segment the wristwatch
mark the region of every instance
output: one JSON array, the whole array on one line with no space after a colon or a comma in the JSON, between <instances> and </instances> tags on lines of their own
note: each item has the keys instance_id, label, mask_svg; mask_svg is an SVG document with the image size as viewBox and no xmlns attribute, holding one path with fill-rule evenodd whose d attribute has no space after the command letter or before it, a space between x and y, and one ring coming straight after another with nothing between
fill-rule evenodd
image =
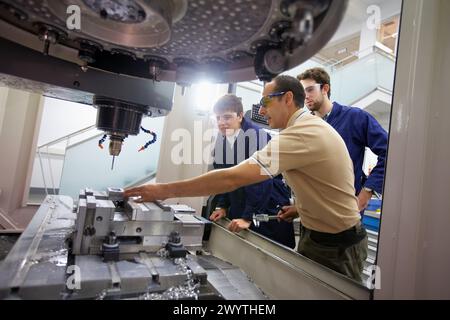
<instances>
[{"instance_id":1,"label":"wristwatch","mask_svg":"<svg viewBox=\"0 0 450 320\"><path fill-rule=\"evenodd\" d=\"M373 194L373 189L365 187L363 187L364 190Z\"/></svg>"}]
</instances>

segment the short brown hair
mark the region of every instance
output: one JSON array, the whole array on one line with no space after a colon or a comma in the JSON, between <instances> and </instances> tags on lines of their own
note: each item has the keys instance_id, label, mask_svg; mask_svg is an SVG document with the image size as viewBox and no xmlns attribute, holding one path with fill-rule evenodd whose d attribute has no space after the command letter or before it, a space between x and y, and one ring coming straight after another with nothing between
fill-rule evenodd
<instances>
[{"instance_id":1,"label":"short brown hair","mask_svg":"<svg viewBox=\"0 0 450 320\"><path fill-rule=\"evenodd\" d=\"M331 94L331 90L330 77L328 73L322 68L316 67L317 68L312 68L305 71L296 77L299 81L304 80L311 79L315 81L317 83L322 85L327 84L329 85L328 98L330 98Z\"/></svg>"},{"instance_id":2,"label":"short brown hair","mask_svg":"<svg viewBox=\"0 0 450 320\"><path fill-rule=\"evenodd\" d=\"M239 115L243 113L243 107L242 103L241 98L240 98L233 94L227 94L218 99L213 108L214 113L222 113L228 111L236 112Z\"/></svg>"},{"instance_id":3,"label":"short brown hair","mask_svg":"<svg viewBox=\"0 0 450 320\"><path fill-rule=\"evenodd\" d=\"M304 89L302 85L298 80L291 76L285 75L279 75L272 80L275 84L274 91L277 92L284 92L291 91L293 94L293 99L296 106L300 108L304 107L305 94Z\"/></svg>"}]
</instances>

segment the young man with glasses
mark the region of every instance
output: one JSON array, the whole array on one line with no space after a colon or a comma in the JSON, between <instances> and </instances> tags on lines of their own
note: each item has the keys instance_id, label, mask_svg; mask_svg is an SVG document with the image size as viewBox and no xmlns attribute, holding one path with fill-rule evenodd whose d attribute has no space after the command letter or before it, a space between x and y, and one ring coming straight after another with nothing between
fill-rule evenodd
<instances>
[{"instance_id":1,"label":"young man with glasses","mask_svg":"<svg viewBox=\"0 0 450 320\"><path fill-rule=\"evenodd\" d=\"M175 197L198 196L228 192L243 186L261 182L273 178L282 173L295 196L295 206L284 206L278 214L280 219L289 221L299 215L302 226L297 250L301 254L338 272L360 281L364 262L367 256L367 234L361 226L354 186L353 165L344 142L338 133L329 125L318 117L312 115L303 108L305 95L302 85L297 79L289 76L279 76L265 85L261 102L260 113L268 119L270 127L274 129L282 129L279 135L273 137L263 149L254 153L250 158L231 168L211 171L196 178L171 183L146 185L125 191L125 196L140 196L142 201L162 200Z\"/></svg>"},{"instance_id":2,"label":"young man with glasses","mask_svg":"<svg viewBox=\"0 0 450 320\"><path fill-rule=\"evenodd\" d=\"M355 185L355 189L358 200L358 206L361 213L366 208L374 192L381 194L383 185L385 162L387 147L387 133L372 115L361 109L342 105L336 102L331 103L330 99L331 91L330 78L327 72L321 68L313 68L305 71L297 77L305 89L305 104L312 113L322 118L334 128L341 136L346 144L354 165ZM367 178L363 171L363 165L366 147L370 149L374 154L378 156L377 164L371 171Z\"/></svg>"},{"instance_id":3,"label":"young man with glasses","mask_svg":"<svg viewBox=\"0 0 450 320\"><path fill-rule=\"evenodd\" d=\"M284 245L291 248L295 248L295 237L292 222L271 220L267 222L261 222L257 228L252 222L253 214L267 214L277 216L279 206L289 205L290 192L279 174L276 178L247 186L241 187L233 191L215 196L216 208L209 218L213 221L226 217L232 220L229 226L230 231L238 232L244 229L250 229ZM252 154L266 145L271 138L263 129L252 124L243 117L243 107L240 98L230 93L220 98L215 104L213 109L216 116L217 124L220 134L216 141L213 156L214 160L213 165L214 169L221 169L230 168L249 158Z\"/></svg>"}]
</instances>

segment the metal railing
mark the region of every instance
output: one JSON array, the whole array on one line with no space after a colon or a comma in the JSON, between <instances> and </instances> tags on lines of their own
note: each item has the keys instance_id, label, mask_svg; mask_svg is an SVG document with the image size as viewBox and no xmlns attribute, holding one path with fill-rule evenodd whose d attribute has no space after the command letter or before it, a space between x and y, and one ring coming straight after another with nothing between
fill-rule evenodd
<instances>
[{"instance_id":1,"label":"metal railing","mask_svg":"<svg viewBox=\"0 0 450 320\"><path fill-rule=\"evenodd\" d=\"M359 58L361 54L377 52L395 61L395 55L391 53L376 45L364 49L359 51L354 51L350 53L350 55L340 60L334 62L330 64L326 63L322 64L328 68L332 71L336 70L340 66L345 66L347 61L355 58ZM331 59L327 61L335 60L336 59Z\"/></svg>"},{"instance_id":2,"label":"metal railing","mask_svg":"<svg viewBox=\"0 0 450 320\"><path fill-rule=\"evenodd\" d=\"M53 190L53 194L56 194L56 190L54 178L53 173L53 169L49 155L51 154L49 147L65 141L66 143L64 151L69 147L70 143L70 139L78 136L82 134L96 129L96 125L91 125L63 136L41 145L37 147L37 154L39 161L40 169L42 177L42 181L44 186L45 194L47 195L49 194L47 185L47 181L46 176L44 170L44 166L42 156L43 153L47 155L47 161L50 178L51 185L50 185ZM87 139L91 139L91 137ZM45 152L43 151L45 148Z\"/></svg>"},{"instance_id":3,"label":"metal railing","mask_svg":"<svg viewBox=\"0 0 450 320\"><path fill-rule=\"evenodd\" d=\"M54 145L60 142L67 140L65 139L70 140L70 138L77 136L85 132L87 132L97 127L95 125L91 125L89 126L84 128L73 132L64 136L51 141L37 147L38 149L50 146L50 145Z\"/></svg>"}]
</instances>

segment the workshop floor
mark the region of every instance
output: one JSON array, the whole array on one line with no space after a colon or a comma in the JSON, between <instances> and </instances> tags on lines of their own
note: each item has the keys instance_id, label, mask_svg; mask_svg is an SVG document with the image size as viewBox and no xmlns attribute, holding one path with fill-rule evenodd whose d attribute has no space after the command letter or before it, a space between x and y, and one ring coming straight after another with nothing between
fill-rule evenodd
<instances>
[{"instance_id":1,"label":"workshop floor","mask_svg":"<svg viewBox=\"0 0 450 320\"><path fill-rule=\"evenodd\" d=\"M11 214L9 216L16 224L19 229L25 229L28 224L31 220L38 209L40 207L37 205L28 205L28 206L21 208L20 208L16 210Z\"/></svg>"}]
</instances>

